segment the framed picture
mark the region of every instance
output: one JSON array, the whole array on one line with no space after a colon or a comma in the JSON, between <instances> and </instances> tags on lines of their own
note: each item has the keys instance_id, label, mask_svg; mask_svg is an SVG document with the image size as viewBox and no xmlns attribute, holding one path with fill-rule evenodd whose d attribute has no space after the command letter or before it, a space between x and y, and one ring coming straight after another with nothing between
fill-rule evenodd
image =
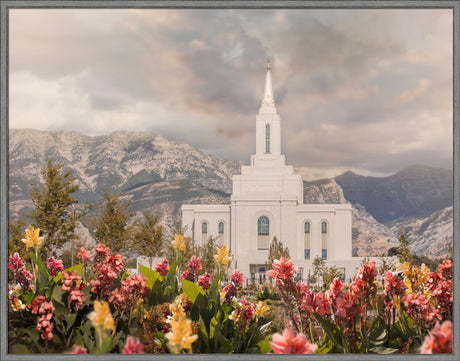
<instances>
[{"instance_id":1,"label":"framed picture","mask_svg":"<svg viewBox=\"0 0 460 361\"><path fill-rule=\"evenodd\" d=\"M1 47L0 197L1 247L1 358L6 360L60 358L59 354L96 353L100 359L118 358L118 354L151 354L152 360L182 353L200 359L234 359L238 353L253 353L249 359L268 358L267 353L327 354L346 359L351 354L377 354L384 359L403 352L409 360L421 353L442 353L441 359L452 360L459 354L459 307L453 307L457 294L459 174L458 69L459 4L455 1L342 1L111 1L85 2L47 1L1 1Z\"/></svg>"}]
</instances>

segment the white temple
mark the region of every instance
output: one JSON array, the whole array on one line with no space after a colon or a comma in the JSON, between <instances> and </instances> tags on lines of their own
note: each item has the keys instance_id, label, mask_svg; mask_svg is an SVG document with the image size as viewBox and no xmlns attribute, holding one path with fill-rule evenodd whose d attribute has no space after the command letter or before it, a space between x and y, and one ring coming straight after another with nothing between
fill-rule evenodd
<instances>
[{"instance_id":1,"label":"white temple","mask_svg":"<svg viewBox=\"0 0 460 361\"><path fill-rule=\"evenodd\" d=\"M289 248L291 259L298 268L298 274L305 279L315 257L321 256L325 260L327 265L333 265L342 270L344 278L349 280L356 272L361 260L352 258L352 239L351 208L350 204L303 204L303 181L300 175L294 173L293 167L286 164L285 157L281 152L281 122L275 106L270 69L269 59L267 59L267 69L263 99L256 120L256 154L251 156L251 165L241 167L241 175L233 175L233 187L230 205L182 205L182 227L187 226L186 237L190 237L198 244L204 244L210 236L219 238L220 243L228 247L233 258L231 267L239 270L248 278L265 278L265 263L268 257L270 243L275 236Z\"/></svg>"}]
</instances>

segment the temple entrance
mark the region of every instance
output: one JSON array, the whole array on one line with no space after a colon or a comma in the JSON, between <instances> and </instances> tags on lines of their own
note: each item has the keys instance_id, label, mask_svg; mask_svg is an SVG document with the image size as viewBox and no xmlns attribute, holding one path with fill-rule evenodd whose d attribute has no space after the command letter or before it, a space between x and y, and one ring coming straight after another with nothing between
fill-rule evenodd
<instances>
[{"instance_id":1,"label":"temple entrance","mask_svg":"<svg viewBox=\"0 0 460 361\"><path fill-rule=\"evenodd\" d=\"M266 279L266 269L265 264L250 264L251 283L255 283L262 284Z\"/></svg>"}]
</instances>

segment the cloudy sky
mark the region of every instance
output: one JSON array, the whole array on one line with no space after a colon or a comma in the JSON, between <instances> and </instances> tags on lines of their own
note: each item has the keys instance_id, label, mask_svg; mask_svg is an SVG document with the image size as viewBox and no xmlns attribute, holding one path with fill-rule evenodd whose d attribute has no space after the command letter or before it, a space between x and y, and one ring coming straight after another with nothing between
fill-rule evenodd
<instances>
[{"instance_id":1,"label":"cloudy sky","mask_svg":"<svg viewBox=\"0 0 460 361\"><path fill-rule=\"evenodd\" d=\"M270 52L275 101L282 123L283 150L288 160L308 180L337 175L349 169L364 175L387 175L415 163L452 169L453 76L452 69L452 11L436 9L380 10L360 9L296 10L267 10L105 9L95 10L73 9L15 9L10 11L9 47L10 93L10 127L47 130L68 129L91 135L107 134L122 129L156 132L170 139L183 141L219 157L248 161L255 150L255 118L261 101L264 84L266 47Z\"/></svg>"}]
</instances>

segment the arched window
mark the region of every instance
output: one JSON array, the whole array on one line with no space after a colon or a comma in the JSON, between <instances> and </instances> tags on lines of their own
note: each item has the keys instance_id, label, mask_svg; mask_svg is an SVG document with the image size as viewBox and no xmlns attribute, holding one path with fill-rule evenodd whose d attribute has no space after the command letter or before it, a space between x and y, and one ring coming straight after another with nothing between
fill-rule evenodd
<instances>
[{"instance_id":1,"label":"arched window","mask_svg":"<svg viewBox=\"0 0 460 361\"><path fill-rule=\"evenodd\" d=\"M269 235L270 231L269 226L269 221L268 217L264 216L260 216L258 220L257 227L258 225L258 249L262 250L269 249L270 240L269 239Z\"/></svg>"},{"instance_id":2,"label":"arched window","mask_svg":"<svg viewBox=\"0 0 460 361\"><path fill-rule=\"evenodd\" d=\"M207 227L208 229L207 225L207 222L202 222L202 232L203 234L207 234Z\"/></svg>"},{"instance_id":3,"label":"arched window","mask_svg":"<svg viewBox=\"0 0 460 361\"><path fill-rule=\"evenodd\" d=\"M224 232L224 222L220 221L222 222L219 222L218 226L218 230L219 234L223 234Z\"/></svg>"},{"instance_id":4,"label":"arched window","mask_svg":"<svg viewBox=\"0 0 460 361\"><path fill-rule=\"evenodd\" d=\"M261 216L258 220L258 235L269 235L269 219L265 216Z\"/></svg>"},{"instance_id":5,"label":"arched window","mask_svg":"<svg viewBox=\"0 0 460 361\"><path fill-rule=\"evenodd\" d=\"M321 243L322 253L321 255L323 259L327 259L327 249L328 237L327 222L325 221L324 220L321 224Z\"/></svg>"},{"instance_id":6,"label":"arched window","mask_svg":"<svg viewBox=\"0 0 460 361\"><path fill-rule=\"evenodd\" d=\"M304 224L304 259L309 260L310 258L310 223L311 222L307 221Z\"/></svg>"},{"instance_id":7,"label":"arched window","mask_svg":"<svg viewBox=\"0 0 460 361\"><path fill-rule=\"evenodd\" d=\"M322 222L321 227L321 233L323 234L327 234L327 224L326 222Z\"/></svg>"},{"instance_id":8,"label":"arched window","mask_svg":"<svg viewBox=\"0 0 460 361\"><path fill-rule=\"evenodd\" d=\"M270 125L268 124L266 124L265 131L265 153L270 153Z\"/></svg>"},{"instance_id":9,"label":"arched window","mask_svg":"<svg viewBox=\"0 0 460 361\"><path fill-rule=\"evenodd\" d=\"M310 234L310 222L306 221L308 222L305 222L304 229L305 234Z\"/></svg>"}]
</instances>

